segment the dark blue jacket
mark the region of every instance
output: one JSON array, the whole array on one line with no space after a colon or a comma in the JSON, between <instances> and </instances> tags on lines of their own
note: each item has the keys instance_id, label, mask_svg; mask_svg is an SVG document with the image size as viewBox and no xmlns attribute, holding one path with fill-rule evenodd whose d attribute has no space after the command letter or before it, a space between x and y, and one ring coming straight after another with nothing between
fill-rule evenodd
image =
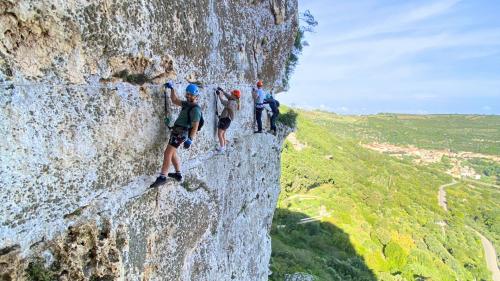
<instances>
[{"instance_id":1,"label":"dark blue jacket","mask_svg":"<svg viewBox=\"0 0 500 281\"><path fill-rule=\"evenodd\" d=\"M279 105L278 100L277 102L274 98L264 99L264 104L269 104L270 107L273 113L279 113L279 108L278 110Z\"/></svg>"}]
</instances>

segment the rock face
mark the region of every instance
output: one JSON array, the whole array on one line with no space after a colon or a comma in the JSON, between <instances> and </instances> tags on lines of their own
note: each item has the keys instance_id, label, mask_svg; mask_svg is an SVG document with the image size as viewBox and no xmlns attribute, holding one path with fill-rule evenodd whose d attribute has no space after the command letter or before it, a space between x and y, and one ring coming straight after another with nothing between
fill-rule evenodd
<instances>
[{"instance_id":1,"label":"rock face","mask_svg":"<svg viewBox=\"0 0 500 281\"><path fill-rule=\"evenodd\" d=\"M314 277L308 274L304 273L296 273L292 274L289 274L285 276L285 280L283 281L313 281L315 280Z\"/></svg>"},{"instance_id":2,"label":"rock face","mask_svg":"<svg viewBox=\"0 0 500 281\"><path fill-rule=\"evenodd\" d=\"M295 0L245 1L181 0L109 1L84 0L66 1L0 1L0 187L0 280L22 280L44 276L58 280L267 280L271 248L269 232L276 201L279 193L280 151L286 128L282 127L279 135L253 134L253 108L250 88L257 79L263 79L267 88L280 89L286 63L297 29L297 4ZM200 102L205 118L205 125L190 150L179 149L185 180L181 184L170 182L157 189L147 189L159 171L168 135L163 119L163 92L160 85L168 79L174 80L180 97L188 81L200 83L203 87ZM213 90L218 86L243 90L242 107L228 132L230 147L225 155L215 155L216 107ZM175 117L180 110L168 105L170 113Z\"/></svg>"}]
</instances>

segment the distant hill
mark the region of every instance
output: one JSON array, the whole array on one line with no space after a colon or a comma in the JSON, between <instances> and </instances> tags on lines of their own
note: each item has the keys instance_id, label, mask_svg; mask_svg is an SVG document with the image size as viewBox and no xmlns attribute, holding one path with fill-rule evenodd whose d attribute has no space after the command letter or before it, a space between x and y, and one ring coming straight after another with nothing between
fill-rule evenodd
<instances>
[{"instance_id":1,"label":"distant hill","mask_svg":"<svg viewBox=\"0 0 500 281\"><path fill-rule=\"evenodd\" d=\"M273 248L270 280L282 280L286 274L305 272L321 280L491 280L491 274L486 267L483 249L478 236L469 226L481 232L499 247L499 213L498 190L479 181L456 179L457 184L449 187L448 212L438 205L438 191L440 186L452 182L452 177L445 172L451 167L449 159L429 164L417 164L412 157L398 157L367 149L361 145L372 141L387 142L396 145L413 145L425 148L464 150L498 155L500 151L498 124L500 120L499 116L478 116L444 115L422 116L408 115L342 116L320 112L299 111L297 132L285 143L282 158L281 194L272 227ZM474 189L472 198L466 195ZM469 143L467 139L478 139Z\"/></svg>"},{"instance_id":2,"label":"distant hill","mask_svg":"<svg viewBox=\"0 0 500 281\"><path fill-rule=\"evenodd\" d=\"M415 145L423 148L436 149L449 149L453 151L466 151L496 155L500 155L500 116L496 115L433 115L383 114L363 116L344 116L322 112L307 112L307 116L314 123L328 127L341 135L355 137L365 141L387 142L402 145Z\"/></svg>"}]
</instances>

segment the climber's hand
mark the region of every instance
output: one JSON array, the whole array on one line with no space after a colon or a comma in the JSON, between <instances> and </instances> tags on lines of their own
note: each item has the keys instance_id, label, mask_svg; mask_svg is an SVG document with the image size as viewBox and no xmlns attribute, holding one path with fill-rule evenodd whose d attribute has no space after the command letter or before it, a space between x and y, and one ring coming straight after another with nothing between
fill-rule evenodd
<instances>
[{"instance_id":1,"label":"climber's hand","mask_svg":"<svg viewBox=\"0 0 500 281\"><path fill-rule=\"evenodd\" d=\"M164 84L165 88L172 89L173 89L173 83L170 81Z\"/></svg>"},{"instance_id":2,"label":"climber's hand","mask_svg":"<svg viewBox=\"0 0 500 281\"><path fill-rule=\"evenodd\" d=\"M192 140L189 138L187 138L183 145L185 149L189 149L192 144Z\"/></svg>"}]
</instances>

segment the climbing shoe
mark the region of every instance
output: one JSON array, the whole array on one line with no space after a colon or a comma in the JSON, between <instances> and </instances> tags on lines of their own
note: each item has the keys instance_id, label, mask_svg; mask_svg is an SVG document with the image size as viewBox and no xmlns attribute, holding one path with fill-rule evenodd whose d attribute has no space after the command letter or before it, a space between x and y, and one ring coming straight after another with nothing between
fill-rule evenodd
<instances>
[{"instance_id":1,"label":"climbing shoe","mask_svg":"<svg viewBox=\"0 0 500 281\"><path fill-rule=\"evenodd\" d=\"M182 176L180 172L175 172L177 173L168 173L168 175L167 176L176 180L180 182L181 180L182 182Z\"/></svg>"},{"instance_id":2,"label":"climbing shoe","mask_svg":"<svg viewBox=\"0 0 500 281\"><path fill-rule=\"evenodd\" d=\"M225 150L225 147L218 147L217 149L216 147L216 152L219 154L223 154Z\"/></svg>"},{"instance_id":3,"label":"climbing shoe","mask_svg":"<svg viewBox=\"0 0 500 281\"><path fill-rule=\"evenodd\" d=\"M167 180L166 177L162 176L159 176L155 181L153 184L151 184L149 188L154 188L162 185L166 183Z\"/></svg>"}]
</instances>

